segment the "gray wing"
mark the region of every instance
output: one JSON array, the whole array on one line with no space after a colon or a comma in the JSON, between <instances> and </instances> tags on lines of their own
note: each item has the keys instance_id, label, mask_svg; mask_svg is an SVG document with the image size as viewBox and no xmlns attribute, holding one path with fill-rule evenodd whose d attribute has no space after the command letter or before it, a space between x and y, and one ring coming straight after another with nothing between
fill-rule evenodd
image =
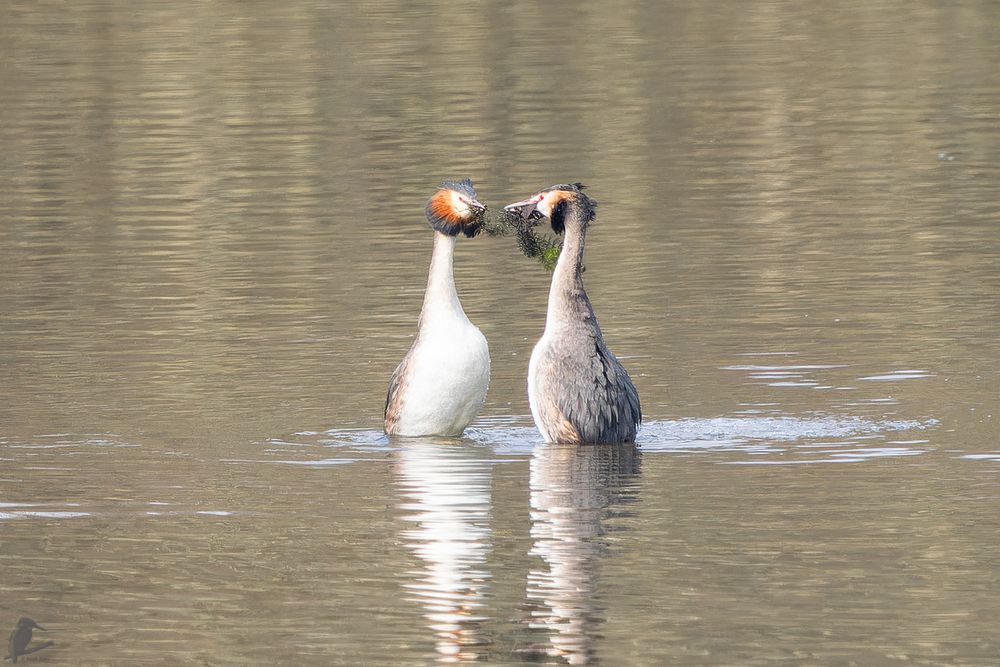
<instances>
[{"instance_id":1,"label":"gray wing","mask_svg":"<svg viewBox=\"0 0 1000 667\"><path fill-rule=\"evenodd\" d=\"M588 336L585 348L563 355L557 354L553 364L554 377L560 388L555 392L557 407L579 434L581 443L618 443L633 442L642 417L638 392L625 369L600 338Z\"/></svg>"},{"instance_id":2,"label":"gray wing","mask_svg":"<svg viewBox=\"0 0 1000 667\"><path fill-rule=\"evenodd\" d=\"M405 392L407 369L412 351L412 347L391 375L388 387L384 412L384 429L387 434L395 433L402 410L403 396Z\"/></svg>"}]
</instances>

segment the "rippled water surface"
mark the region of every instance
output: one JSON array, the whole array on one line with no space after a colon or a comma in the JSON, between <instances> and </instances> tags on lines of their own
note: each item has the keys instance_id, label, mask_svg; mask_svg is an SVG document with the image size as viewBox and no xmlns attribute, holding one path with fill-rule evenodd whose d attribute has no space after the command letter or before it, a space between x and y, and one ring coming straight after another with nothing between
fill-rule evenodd
<instances>
[{"instance_id":1,"label":"rippled water surface","mask_svg":"<svg viewBox=\"0 0 1000 667\"><path fill-rule=\"evenodd\" d=\"M990 1L800 4L784 2L568 3L130 3L6 2L0 14L0 633L26 614L42 624L25 664L423 665L481 660L497 664L993 666L1000 664L1000 98L1000 6ZM386 382L414 336L431 247L422 205L439 180L469 176L493 209L556 182L584 181L601 207L588 237L586 284L608 341L636 380L646 419L636 448L543 446L528 416L526 362L543 324L549 276L503 237L460 241L455 270L465 309L491 342L493 383L481 416L461 440L389 439L380 430Z\"/></svg>"}]
</instances>

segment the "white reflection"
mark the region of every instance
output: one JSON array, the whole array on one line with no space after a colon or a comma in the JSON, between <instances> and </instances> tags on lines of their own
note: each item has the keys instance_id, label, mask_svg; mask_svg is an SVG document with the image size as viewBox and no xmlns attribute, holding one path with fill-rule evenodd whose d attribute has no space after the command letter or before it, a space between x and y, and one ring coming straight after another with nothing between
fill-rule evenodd
<instances>
[{"instance_id":1,"label":"white reflection","mask_svg":"<svg viewBox=\"0 0 1000 667\"><path fill-rule=\"evenodd\" d=\"M490 576L485 566L491 546L490 512L491 508L491 461L474 457L479 448L470 450L467 446L423 440L408 440L403 442L396 469L396 481L403 499L404 519L413 525L402 533L405 543L423 563L423 569L407 573L411 580L406 584L423 608L435 637L439 661L452 663L478 660L490 642L484 635L482 625L490 619L484 614L484 596L487 592Z\"/></svg>"},{"instance_id":2,"label":"white reflection","mask_svg":"<svg viewBox=\"0 0 1000 667\"><path fill-rule=\"evenodd\" d=\"M532 553L542 559L546 569L533 569L529 572L526 595L531 612L530 627L547 632L549 645L543 652L553 656L561 656L570 664L589 664L594 658L594 636L602 611L595 591L600 563L607 550L602 539L610 505L634 500L634 486L630 484L638 473L640 454L634 445L571 446L544 445L535 448L530 467L530 490Z\"/></svg>"}]
</instances>

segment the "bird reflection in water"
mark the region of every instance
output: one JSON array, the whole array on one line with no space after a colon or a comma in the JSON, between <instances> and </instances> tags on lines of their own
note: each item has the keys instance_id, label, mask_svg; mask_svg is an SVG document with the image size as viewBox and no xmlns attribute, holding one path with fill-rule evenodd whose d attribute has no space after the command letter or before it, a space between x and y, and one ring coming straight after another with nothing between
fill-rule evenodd
<instances>
[{"instance_id":1,"label":"bird reflection in water","mask_svg":"<svg viewBox=\"0 0 1000 667\"><path fill-rule=\"evenodd\" d=\"M483 458L476 458L477 450L446 441L402 440L395 470L395 480L403 500L404 520L412 525L401 533L405 543L422 562L422 569L406 573L410 580L406 585L424 609L435 637L438 661L448 663L469 662L481 659L491 643L482 626L490 619L483 612L490 576L485 564L491 548L491 462L482 451Z\"/></svg>"},{"instance_id":2,"label":"bird reflection in water","mask_svg":"<svg viewBox=\"0 0 1000 667\"><path fill-rule=\"evenodd\" d=\"M43 630L47 629L39 625L32 619L28 617L21 617L11 634L9 640L9 655L4 659L8 659L13 663L17 663L19 656L24 656L52 646L54 642L50 641L28 648L33 635L33 629Z\"/></svg>"},{"instance_id":3,"label":"bird reflection in water","mask_svg":"<svg viewBox=\"0 0 1000 667\"><path fill-rule=\"evenodd\" d=\"M611 506L635 501L641 455L634 444L569 446L556 444L539 445L534 451L530 467L530 491L532 554L542 559L545 569L536 568L529 571L526 594L530 628L548 633L548 646L529 651L538 655L560 656L569 664L590 664L595 662L594 642L602 611L597 584L600 563L607 553L607 546L602 537L608 528L605 523L612 514Z\"/></svg>"}]
</instances>

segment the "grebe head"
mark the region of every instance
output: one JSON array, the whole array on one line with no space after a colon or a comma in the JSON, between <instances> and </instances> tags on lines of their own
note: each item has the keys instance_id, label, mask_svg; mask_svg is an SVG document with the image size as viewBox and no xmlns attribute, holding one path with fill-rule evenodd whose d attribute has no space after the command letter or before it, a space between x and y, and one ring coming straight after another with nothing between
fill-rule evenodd
<instances>
[{"instance_id":1,"label":"grebe head","mask_svg":"<svg viewBox=\"0 0 1000 667\"><path fill-rule=\"evenodd\" d=\"M436 192L426 204L425 211L429 224L436 230L450 236L457 236L460 232L471 238L481 230L486 206L478 201L471 180L464 179L460 181L444 181Z\"/></svg>"},{"instance_id":2,"label":"grebe head","mask_svg":"<svg viewBox=\"0 0 1000 667\"><path fill-rule=\"evenodd\" d=\"M561 235L568 224L575 226L580 230L584 229L594 217L597 203L583 192L584 186L581 182L572 184L557 184L539 192L525 200L504 206L505 211L518 215L523 219L531 221L548 217L553 231ZM576 215L567 215L572 208Z\"/></svg>"}]
</instances>

